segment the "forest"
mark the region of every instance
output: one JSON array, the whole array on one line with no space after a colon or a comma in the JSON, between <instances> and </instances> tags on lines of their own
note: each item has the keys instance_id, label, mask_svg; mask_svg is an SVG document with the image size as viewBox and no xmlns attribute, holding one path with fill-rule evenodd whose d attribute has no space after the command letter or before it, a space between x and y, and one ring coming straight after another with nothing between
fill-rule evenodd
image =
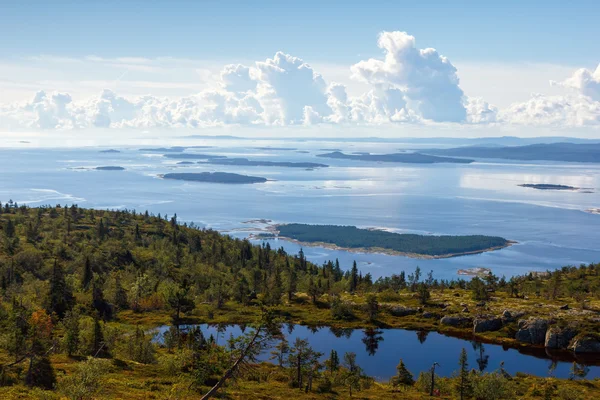
<instances>
[{"instance_id":1,"label":"forest","mask_svg":"<svg viewBox=\"0 0 600 400\"><path fill-rule=\"evenodd\" d=\"M329 243L343 248L386 249L402 253L439 257L484 251L507 246L509 242L502 237L478 235L447 236L407 234L399 234L382 230L362 229L353 226L319 225L295 224L283 224L276 227L281 236L308 243L315 242Z\"/></svg>"},{"instance_id":2,"label":"forest","mask_svg":"<svg viewBox=\"0 0 600 400\"><path fill-rule=\"evenodd\" d=\"M399 359L397 373L388 383L366 376L352 352L318 354L302 337L288 344L281 332L283 323L371 329L398 327L465 335L474 327L450 326L431 316L458 315L469 319L485 313L498 314L507 309L537 318L552 317L552 327L577 330L572 343L597 340L600 278L600 265L586 265L508 279L491 275L471 280L438 280L421 269L374 280L370 274L362 274L355 264L344 270L336 260L318 266L306 260L302 251L294 256L266 244L257 245L178 221L177 215L158 215L130 210L87 210L76 205L30 208L10 201L0 206L0 398L59 398L80 399L103 398L286 398L426 398L432 394L441 398L489 399L536 398L586 399L600 395L600 383L585 379L585 367L574 362L571 380L523 375L511 376L502 369L486 373L472 369L465 353L456 362L455 376L439 377L434 371L413 371ZM243 324L245 333L220 345L197 328L182 330L180 325L203 323ZM498 331L476 331L484 339L515 346L523 329L519 321L507 320ZM160 342L153 340L152 329L160 325L170 325ZM271 363L258 362L258 354L271 353ZM548 309L537 307L542 302Z\"/></svg>"}]
</instances>

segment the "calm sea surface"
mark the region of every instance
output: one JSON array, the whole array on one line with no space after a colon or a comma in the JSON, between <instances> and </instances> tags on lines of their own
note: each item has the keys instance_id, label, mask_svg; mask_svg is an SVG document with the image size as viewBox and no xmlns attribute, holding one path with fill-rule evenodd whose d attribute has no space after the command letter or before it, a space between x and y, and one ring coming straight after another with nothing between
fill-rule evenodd
<instances>
[{"instance_id":1,"label":"calm sea surface","mask_svg":"<svg viewBox=\"0 0 600 400\"><path fill-rule=\"evenodd\" d=\"M264 228L264 224L251 220L266 219L278 223L292 222L386 228L394 231L427 234L480 234L502 236L519 243L506 249L477 255L438 260L427 260L377 254L363 254L312 247L303 249L311 261L319 263L338 257L345 269L356 259L363 273L370 272L376 277L413 269L418 265L425 271L433 270L435 278L454 278L458 269L482 266L490 268L498 275L510 276L536 270L554 269L566 265L600 261L600 216L584 212L589 208L600 207L600 164L480 161L468 165L376 163L315 157L326 149L338 148L346 152L366 151L387 153L414 146L389 143L344 143L272 141L188 140L189 145L210 145L215 147L186 151L272 161L306 161L330 164L329 168L316 169L203 165L176 165L179 160L164 158L161 152L154 153L137 150L147 146L143 143L136 147L119 148L121 153L100 153L98 148L42 149L29 148L0 150L0 201L12 200L32 206L57 203L66 204L76 203L84 207L119 209L125 208L171 215L177 213L180 221L193 222L241 237ZM170 172L197 172L220 171L267 177L270 181L264 184L234 185L187 182L159 179L157 175ZM546 183L570 185L585 189L578 191L546 191L518 187L524 183ZM120 165L125 171L100 171L75 168ZM271 240L271 246L282 246L291 252L299 251L297 244ZM290 148L295 150L258 149L265 146Z\"/></svg>"}]
</instances>

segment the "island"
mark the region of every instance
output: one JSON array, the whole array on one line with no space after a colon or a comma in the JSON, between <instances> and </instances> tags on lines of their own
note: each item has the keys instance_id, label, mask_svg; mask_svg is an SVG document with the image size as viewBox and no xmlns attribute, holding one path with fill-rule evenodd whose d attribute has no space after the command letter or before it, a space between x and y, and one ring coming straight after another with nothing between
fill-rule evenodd
<instances>
[{"instance_id":1,"label":"island","mask_svg":"<svg viewBox=\"0 0 600 400\"><path fill-rule=\"evenodd\" d=\"M274 236L302 243L352 251L369 252L377 252L419 258L447 258L480 253L504 248L516 243L497 236L472 235L458 236L442 235L444 236L409 234L400 234L382 230L370 229L361 229L354 226L318 225L292 223L288 224L273 225L269 233L258 236L270 237Z\"/></svg>"},{"instance_id":2,"label":"island","mask_svg":"<svg viewBox=\"0 0 600 400\"><path fill-rule=\"evenodd\" d=\"M324 164L308 162L289 162L267 161L250 160L245 158L219 158L217 159L211 159L207 161L203 162L198 162L204 164L225 165L248 166L282 167L299 168L315 168L328 167L328 165Z\"/></svg>"},{"instance_id":3,"label":"island","mask_svg":"<svg viewBox=\"0 0 600 400\"><path fill-rule=\"evenodd\" d=\"M296 148L282 147L254 147L254 149L258 150L277 151L291 151L296 150Z\"/></svg>"},{"instance_id":4,"label":"island","mask_svg":"<svg viewBox=\"0 0 600 400\"><path fill-rule=\"evenodd\" d=\"M600 163L600 143L574 143L560 142L558 143L541 143L522 146L468 146L445 149L430 149L422 151L428 154L462 157L491 158L498 159L556 161L594 163Z\"/></svg>"},{"instance_id":5,"label":"island","mask_svg":"<svg viewBox=\"0 0 600 400\"><path fill-rule=\"evenodd\" d=\"M121 153L121 151L114 149L107 149L105 150L101 150L98 152L103 153Z\"/></svg>"},{"instance_id":6,"label":"island","mask_svg":"<svg viewBox=\"0 0 600 400\"><path fill-rule=\"evenodd\" d=\"M385 162L412 163L421 163L425 164L440 163L452 163L467 164L473 162L473 160L460 158L443 157L424 154L415 152L411 153L376 154L364 153L360 153L346 154L335 150L334 152L316 155L318 157L364 161Z\"/></svg>"},{"instance_id":7,"label":"island","mask_svg":"<svg viewBox=\"0 0 600 400\"><path fill-rule=\"evenodd\" d=\"M263 183L267 181L267 179L262 177L249 176L232 173L218 172L202 172L200 173L170 173L158 176L164 179L178 180L199 182L233 184L244 184Z\"/></svg>"},{"instance_id":8,"label":"island","mask_svg":"<svg viewBox=\"0 0 600 400\"><path fill-rule=\"evenodd\" d=\"M125 170L125 168L118 166L98 166L100 167L95 167L95 170L106 171L120 171Z\"/></svg>"},{"instance_id":9,"label":"island","mask_svg":"<svg viewBox=\"0 0 600 400\"><path fill-rule=\"evenodd\" d=\"M579 188L571 186L566 185L552 184L521 184L517 186L526 188L530 188L540 190L578 190Z\"/></svg>"},{"instance_id":10,"label":"island","mask_svg":"<svg viewBox=\"0 0 600 400\"><path fill-rule=\"evenodd\" d=\"M203 146L199 145L197 146L176 146L168 147L146 148L142 148L138 150L140 151L151 152L167 152L180 153L186 150L186 149L201 148L210 148L214 146Z\"/></svg>"},{"instance_id":11,"label":"island","mask_svg":"<svg viewBox=\"0 0 600 400\"><path fill-rule=\"evenodd\" d=\"M174 154L163 154L163 157L167 158L178 159L207 159L222 158L226 158L226 156L216 155L203 154L185 153L178 153Z\"/></svg>"},{"instance_id":12,"label":"island","mask_svg":"<svg viewBox=\"0 0 600 400\"><path fill-rule=\"evenodd\" d=\"M180 161L182 162L178 162L177 165L193 165L194 163L195 162L187 161Z\"/></svg>"}]
</instances>

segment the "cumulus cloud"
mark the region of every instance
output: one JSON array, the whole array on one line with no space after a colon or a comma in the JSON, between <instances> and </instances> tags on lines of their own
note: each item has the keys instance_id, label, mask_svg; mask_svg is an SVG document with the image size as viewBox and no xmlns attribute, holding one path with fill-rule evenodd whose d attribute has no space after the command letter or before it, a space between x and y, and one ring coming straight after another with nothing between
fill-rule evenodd
<instances>
[{"instance_id":1,"label":"cumulus cloud","mask_svg":"<svg viewBox=\"0 0 600 400\"><path fill-rule=\"evenodd\" d=\"M460 87L457 69L447 58L431 48L419 49L413 36L398 31L380 33L377 43L384 57L362 60L350 66L350 78L364 83L365 93L349 97L346 86L335 82L327 82L322 75L302 59L279 51L271 58L248 65L236 64L224 65L219 74L209 73L213 78L210 88L186 97L170 98L147 95L135 98L122 96L111 90L104 90L89 99L75 99L68 93L39 91L30 101L0 105L0 128L60 129L87 128L137 128L170 127L202 128L233 124L246 125L384 124L396 123L429 124L463 123L468 124L501 124L567 126L600 126L600 64L595 71L584 69L576 70L571 77L555 84L569 89L572 93L567 96L536 95L525 101L500 110L482 98L468 97ZM117 62L151 67L151 60L126 58Z\"/></svg>"},{"instance_id":2,"label":"cumulus cloud","mask_svg":"<svg viewBox=\"0 0 600 400\"><path fill-rule=\"evenodd\" d=\"M540 94L535 94L528 101L514 104L499 113L499 120L508 123L530 125L561 126L572 126L576 127L600 125L600 102L595 101L589 97L580 95L566 96L548 96Z\"/></svg>"},{"instance_id":3,"label":"cumulus cloud","mask_svg":"<svg viewBox=\"0 0 600 400\"><path fill-rule=\"evenodd\" d=\"M584 68L576 70L571 77L561 82L557 82L551 81L551 83L571 89L582 95L587 96L596 101L600 101L600 63L594 71Z\"/></svg>"},{"instance_id":4,"label":"cumulus cloud","mask_svg":"<svg viewBox=\"0 0 600 400\"><path fill-rule=\"evenodd\" d=\"M497 121L498 108L490 104L481 98L468 98L465 106L467 114L467 122L475 124L492 123Z\"/></svg>"},{"instance_id":5,"label":"cumulus cloud","mask_svg":"<svg viewBox=\"0 0 600 400\"><path fill-rule=\"evenodd\" d=\"M466 111L463 101L464 92L460 88L456 69L449 60L432 48L422 49L417 49L415 38L405 32L381 32L378 41L378 45L384 52L384 58L364 60L350 67L354 78L378 87L390 87L402 90L412 109L419 112L423 118L438 122L463 122L466 118Z\"/></svg>"}]
</instances>

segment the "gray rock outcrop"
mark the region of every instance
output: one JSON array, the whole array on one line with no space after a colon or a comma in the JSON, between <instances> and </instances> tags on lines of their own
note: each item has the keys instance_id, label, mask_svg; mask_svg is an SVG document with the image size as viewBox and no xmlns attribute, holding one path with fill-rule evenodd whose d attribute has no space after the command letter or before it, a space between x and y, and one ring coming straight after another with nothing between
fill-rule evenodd
<instances>
[{"instance_id":1,"label":"gray rock outcrop","mask_svg":"<svg viewBox=\"0 0 600 400\"><path fill-rule=\"evenodd\" d=\"M483 318L476 318L473 322L473 332L476 333L492 331L497 331L503 328L502 318L493 318L489 319Z\"/></svg>"},{"instance_id":2,"label":"gray rock outcrop","mask_svg":"<svg viewBox=\"0 0 600 400\"><path fill-rule=\"evenodd\" d=\"M519 330L517 332L515 336L516 340L524 343L535 344L544 344L546 337L546 332L548 329L548 321L543 319L529 319L527 320L520 320L518 323Z\"/></svg>"}]
</instances>

